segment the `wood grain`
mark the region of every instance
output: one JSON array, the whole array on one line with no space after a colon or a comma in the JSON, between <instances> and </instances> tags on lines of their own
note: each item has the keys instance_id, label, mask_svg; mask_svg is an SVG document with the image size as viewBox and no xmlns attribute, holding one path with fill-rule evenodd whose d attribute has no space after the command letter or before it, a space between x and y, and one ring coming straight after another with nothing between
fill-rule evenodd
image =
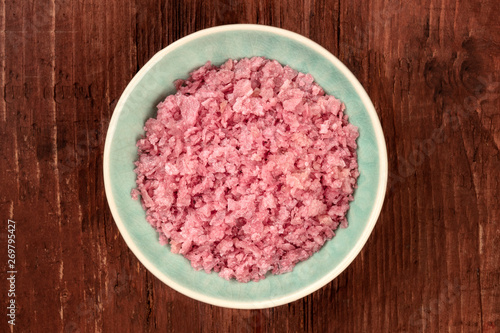
<instances>
[{"instance_id":1,"label":"wood grain","mask_svg":"<svg viewBox=\"0 0 500 333\"><path fill-rule=\"evenodd\" d=\"M5 314L0 321L0 331L33 332L392 332L498 332L500 328L500 110L500 4L494 0L476 1L426 0L421 3L374 0L363 2L316 0L122 1L0 0L0 70L1 185L0 192L2 282L0 288L4 310L7 305L7 219L16 220L16 300L18 307L15 327L8 326ZM389 155L390 181L384 207L374 232L358 257L340 276L320 290L296 302L270 309L249 311L225 309L197 302L167 287L146 270L131 253L116 228L106 202L102 173L102 154L107 127L117 101L130 79L155 53L181 37L204 28L231 23L257 23L285 28L313 39L338 57L356 75L374 102L385 133Z\"/></svg>"}]
</instances>

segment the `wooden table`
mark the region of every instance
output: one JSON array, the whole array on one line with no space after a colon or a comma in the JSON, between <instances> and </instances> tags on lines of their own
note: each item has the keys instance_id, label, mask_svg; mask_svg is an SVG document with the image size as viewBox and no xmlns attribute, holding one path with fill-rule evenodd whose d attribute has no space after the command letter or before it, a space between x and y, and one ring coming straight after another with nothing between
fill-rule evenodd
<instances>
[{"instance_id":1,"label":"wooden table","mask_svg":"<svg viewBox=\"0 0 500 333\"><path fill-rule=\"evenodd\" d=\"M476 1L360 1L291 0L149 1L0 1L0 57L1 189L0 193L1 235L1 291L3 313L0 322L1 332L229 332L368 332L500 332L500 107L500 3L494 0ZM315 40L344 62L363 84L374 103L384 129L389 155L390 181L382 213L371 237L358 257L339 277L313 294L288 305L254 311L225 309L195 301L169 288L149 273L129 250L114 223L105 198L102 171L103 148L108 124L118 99L135 73L158 51L180 38L205 27L233 23L256 23L283 27ZM8 243L9 218L15 222L15 326L8 325L9 288Z\"/></svg>"}]
</instances>

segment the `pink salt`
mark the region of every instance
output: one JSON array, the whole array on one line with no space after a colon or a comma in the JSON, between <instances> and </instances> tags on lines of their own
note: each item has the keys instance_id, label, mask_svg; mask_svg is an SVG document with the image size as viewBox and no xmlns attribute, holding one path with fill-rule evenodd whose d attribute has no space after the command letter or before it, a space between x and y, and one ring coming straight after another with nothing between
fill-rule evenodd
<instances>
[{"instance_id":1,"label":"pink salt","mask_svg":"<svg viewBox=\"0 0 500 333\"><path fill-rule=\"evenodd\" d=\"M169 244L172 252L184 255L195 269L218 272L221 277L244 282L263 279L268 272L278 274L291 271L296 263L308 258L334 236L334 231L339 225L347 227L346 216L359 173L356 153L358 129L349 123L342 103L334 97L326 95L309 74L300 73L273 60L255 57L250 59L229 60L218 68L208 63L193 72L188 80L176 82L178 91L159 104L157 117L149 119L145 125L146 136L138 141L139 158L136 164L137 188L131 192L134 199L140 196L149 223L159 232L161 244Z\"/></svg>"}]
</instances>

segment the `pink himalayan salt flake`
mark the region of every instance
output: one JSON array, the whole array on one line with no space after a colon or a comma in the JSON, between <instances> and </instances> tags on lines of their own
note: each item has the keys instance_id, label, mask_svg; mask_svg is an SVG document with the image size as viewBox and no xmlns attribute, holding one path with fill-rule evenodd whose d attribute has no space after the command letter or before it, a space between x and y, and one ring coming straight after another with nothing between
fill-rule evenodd
<instances>
[{"instance_id":1,"label":"pink himalayan salt flake","mask_svg":"<svg viewBox=\"0 0 500 333\"><path fill-rule=\"evenodd\" d=\"M178 91L159 104L157 117L149 119L145 125L146 136L138 141L139 158L136 163L137 187L131 194L135 200L140 196L148 221L159 232L161 244L169 244L172 252L184 255L195 269L216 272L225 279L236 279L241 282L264 279L268 272L279 274L291 271L297 262L307 259L334 236L334 230L339 226L347 227L346 216L359 173L356 152L357 128L349 123L342 103L332 96L325 95L311 75L300 73L275 61L259 57L249 59L229 60L218 68L208 63L192 72L188 80L174 82Z\"/></svg>"}]
</instances>

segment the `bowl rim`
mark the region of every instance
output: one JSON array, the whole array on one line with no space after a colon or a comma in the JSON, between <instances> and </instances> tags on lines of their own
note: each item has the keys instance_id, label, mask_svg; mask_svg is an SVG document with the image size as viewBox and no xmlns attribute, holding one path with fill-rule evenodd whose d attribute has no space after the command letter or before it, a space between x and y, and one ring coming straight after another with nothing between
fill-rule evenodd
<instances>
[{"instance_id":1,"label":"bowl rim","mask_svg":"<svg viewBox=\"0 0 500 333\"><path fill-rule=\"evenodd\" d=\"M371 100L361 84L352 73L340 60L319 44L295 32L271 26L255 24L231 24L207 28L190 34L172 43L158 52L136 73L123 92L113 112L106 136L103 158L103 173L106 197L114 220L126 244L142 264L154 275L169 287L193 299L221 307L240 309L260 309L278 306L292 302L308 295L329 283L347 268L359 253L367 241L377 221L383 205L388 179L388 164L386 143L378 116ZM277 298L261 301L247 301L243 302L230 300L220 299L193 291L177 283L166 276L160 271L145 256L133 240L120 217L112 189L109 163L111 150L112 139L115 133L120 115L130 94L148 71L166 55L176 48L201 37L216 33L229 31L255 31L266 32L289 38L301 43L319 53L331 62L351 83L365 106L372 124L379 153L379 178L375 201L366 226L357 242L341 263L324 276L315 282L295 292Z\"/></svg>"}]
</instances>

